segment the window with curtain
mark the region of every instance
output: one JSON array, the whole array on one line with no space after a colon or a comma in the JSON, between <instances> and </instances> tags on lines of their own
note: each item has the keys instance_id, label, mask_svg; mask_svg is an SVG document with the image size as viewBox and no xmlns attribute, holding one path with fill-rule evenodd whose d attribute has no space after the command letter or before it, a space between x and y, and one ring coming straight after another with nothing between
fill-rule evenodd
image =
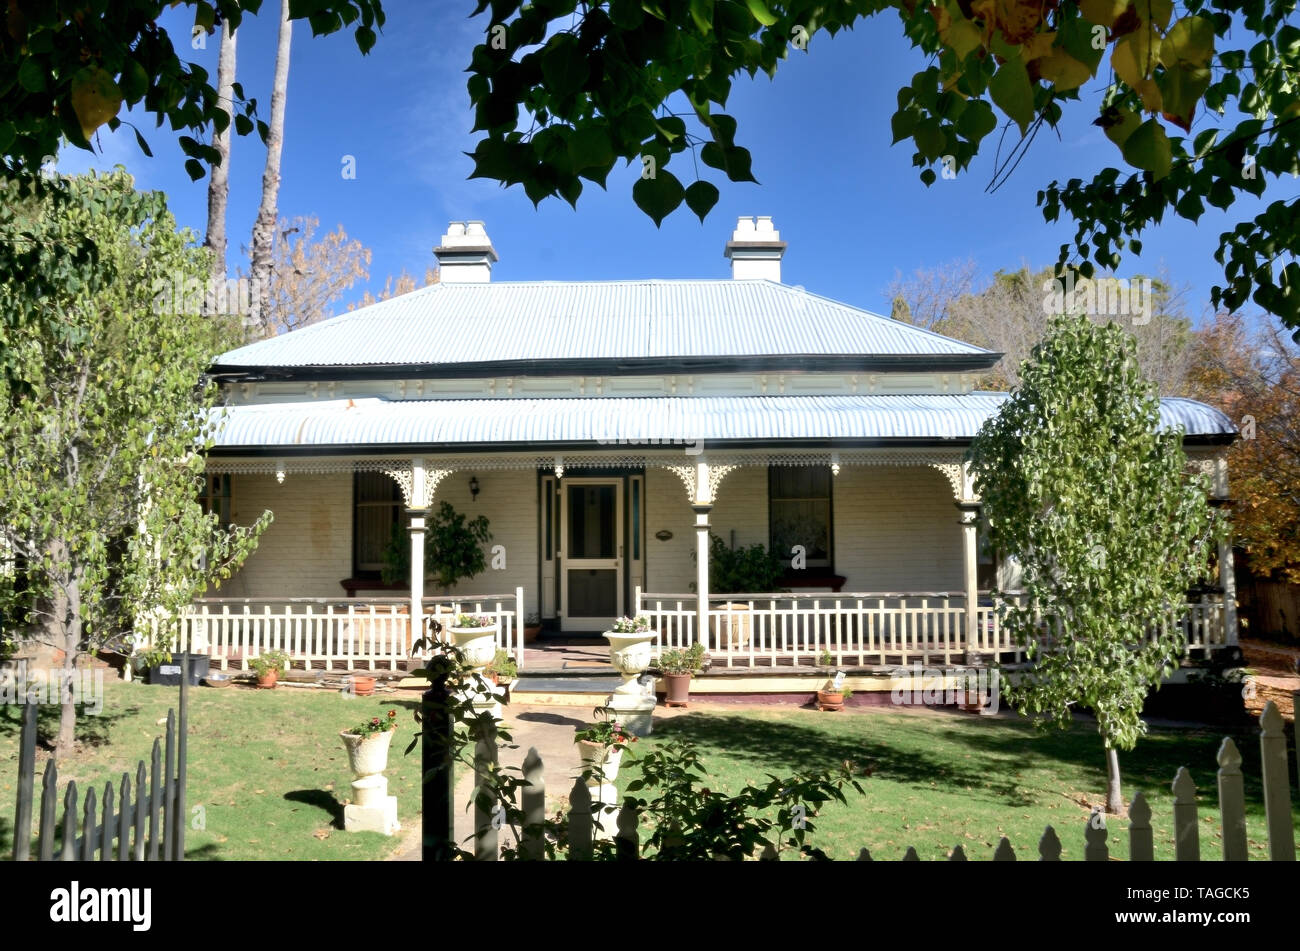
<instances>
[{"instance_id":1,"label":"window with curtain","mask_svg":"<svg viewBox=\"0 0 1300 951\"><path fill-rule=\"evenodd\" d=\"M400 530L403 502L398 485L390 476L379 472L356 472L354 479L354 541L353 570L356 577L378 577L384 565L384 554L396 532Z\"/></svg>"},{"instance_id":2,"label":"window with curtain","mask_svg":"<svg viewBox=\"0 0 1300 951\"><path fill-rule=\"evenodd\" d=\"M831 501L831 473L829 467L773 466L769 468L769 520L771 549L788 567L791 563L793 546L802 545L806 551L808 568L830 568L832 544Z\"/></svg>"}]
</instances>

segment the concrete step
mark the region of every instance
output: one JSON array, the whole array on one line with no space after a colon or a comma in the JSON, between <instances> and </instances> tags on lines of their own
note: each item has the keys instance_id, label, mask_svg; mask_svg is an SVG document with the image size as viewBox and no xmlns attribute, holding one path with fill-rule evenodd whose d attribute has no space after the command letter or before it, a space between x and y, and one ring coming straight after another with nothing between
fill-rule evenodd
<instances>
[{"instance_id":1,"label":"concrete step","mask_svg":"<svg viewBox=\"0 0 1300 951\"><path fill-rule=\"evenodd\" d=\"M623 682L618 676L562 675L548 673L544 675L522 675L510 687L511 700L523 703L586 706L603 705L614 688Z\"/></svg>"}]
</instances>

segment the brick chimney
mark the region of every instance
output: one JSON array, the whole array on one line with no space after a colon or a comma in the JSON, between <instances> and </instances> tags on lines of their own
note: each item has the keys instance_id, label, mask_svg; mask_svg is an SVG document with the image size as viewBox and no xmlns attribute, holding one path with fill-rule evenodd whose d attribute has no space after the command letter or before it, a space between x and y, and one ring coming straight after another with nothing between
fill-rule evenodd
<instances>
[{"instance_id":1,"label":"brick chimney","mask_svg":"<svg viewBox=\"0 0 1300 951\"><path fill-rule=\"evenodd\" d=\"M438 261L441 283L486 283L490 281L492 264L497 261L498 257L486 232L482 221L449 222L447 233L442 236L440 245L433 250Z\"/></svg>"},{"instance_id":2,"label":"brick chimney","mask_svg":"<svg viewBox=\"0 0 1300 951\"><path fill-rule=\"evenodd\" d=\"M779 232L774 228L771 216L748 217L742 215L738 220L736 229L724 249L724 256L731 261L733 279L762 279L781 282L781 260L788 244L780 240Z\"/></svg>"}]
</instances>

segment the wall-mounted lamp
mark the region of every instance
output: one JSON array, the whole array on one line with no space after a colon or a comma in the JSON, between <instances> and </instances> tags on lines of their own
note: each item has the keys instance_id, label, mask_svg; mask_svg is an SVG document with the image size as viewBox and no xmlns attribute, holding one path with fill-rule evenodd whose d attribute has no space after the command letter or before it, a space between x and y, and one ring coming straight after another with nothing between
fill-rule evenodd
<instances>
[{"instance_id":1,"label":"wall-mounted lamp","mask_svg":"<svg viewBox=\"0 0 1300 951\"><path fill-rule=\"evenodd\" d=\"M476 476L472 476L469 483L469 490L472 498L475 500L480 490L480 486Z\"/></svg>"}]
</instances>

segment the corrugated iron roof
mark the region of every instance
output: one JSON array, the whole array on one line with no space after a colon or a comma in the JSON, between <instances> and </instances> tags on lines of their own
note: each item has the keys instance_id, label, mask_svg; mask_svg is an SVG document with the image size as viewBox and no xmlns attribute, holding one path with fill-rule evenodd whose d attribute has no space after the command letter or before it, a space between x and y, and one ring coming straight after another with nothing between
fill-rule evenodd
<instances>
[{"instance_id":1,"label":"corrugated iron roof","mask_svg":"<svg viewBox=\"0 0 1300 951\"><path fill-rule=\"evenodd\" d=\"M838 355L985 355L989 351L786 285L764 280L644 280L601 282L503 282L483 284L437 284L229 352L218 359L217 367L295 367L471 364L522 361Z\"/></svg>"},{"instance_id":2,"label":"corrugated iron roof","mask_svg":"<svg viewBox=\"0 0 1300 951\"><path fill-rule=\"evenodd\" d=\"M970 439L1006 398L1008 394L979 392L947 395L900 395L663 397L388 401L380 398L230 406L216 441L217 449L447 445L478 446L504 444L586 443L601 445L642 445L670 442L765 440ZM1190 436L1230 435L1236 431L1225 415L1210 407L1189 399L1166 399L1161 402L1162 427L1182 426Z\"/></svg>"}]
</instances>

